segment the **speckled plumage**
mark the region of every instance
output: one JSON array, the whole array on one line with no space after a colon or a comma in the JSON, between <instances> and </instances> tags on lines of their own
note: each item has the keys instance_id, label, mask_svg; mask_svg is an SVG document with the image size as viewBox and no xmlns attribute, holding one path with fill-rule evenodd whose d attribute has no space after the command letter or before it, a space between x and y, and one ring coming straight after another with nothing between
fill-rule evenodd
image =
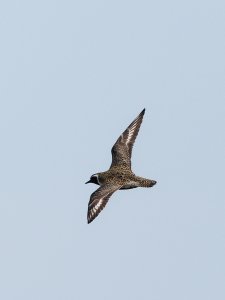
<instances>
[{"instance_id":1,"label":"speckled plumage","mask_svg":"<svg viewBox=\"0 0 225 300\"><path fill-rule=\"evenodd\" d=\"M109 170L105 172L97 173L91 176L90 180L85 183L94 183L100 185L100 186L95 192L91 194L90 200L88 206L88 213L87 215L88 223L92 222L98 215L105 206L111 196L116 190L123 189L130 189L140 187L150 187L156 184L156 181L144 178L137 176L132 172L131 168L131 164L132 148L139 131L143 118L145 112L145 108L138 116L127 128L120 136L112 148L112 163Z\"/></svg>"}]
</instances>

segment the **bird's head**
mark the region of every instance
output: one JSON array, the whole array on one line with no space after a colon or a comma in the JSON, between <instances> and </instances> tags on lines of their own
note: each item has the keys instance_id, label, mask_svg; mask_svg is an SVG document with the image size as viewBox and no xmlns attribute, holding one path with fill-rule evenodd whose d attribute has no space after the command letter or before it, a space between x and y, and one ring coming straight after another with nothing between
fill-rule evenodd
<instances>
[{"instance_id":1,"label":"bird's head","mask_svg":"<svg viewBox=\"0 0 225 300\"><path fill-rule=\"evenodd\" d=\"M90 183L93 183L99 185L99 183L98 174L93 174L90 178L91 179L84 184Z\"/></svg>"}]
</instances>

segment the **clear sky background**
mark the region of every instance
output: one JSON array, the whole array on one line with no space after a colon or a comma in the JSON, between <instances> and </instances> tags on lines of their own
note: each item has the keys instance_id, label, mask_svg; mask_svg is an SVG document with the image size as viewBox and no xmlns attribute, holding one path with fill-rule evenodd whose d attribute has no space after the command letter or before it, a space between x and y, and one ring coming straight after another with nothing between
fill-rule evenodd
<instances>
[{"instance_id":1,"label":"clear sky background","mask_svg":"<svg viewBox=\"0 0 225 300\"><path fill-rule=\"evenodd\" d=\"M225 2L196 0L184 1L48 1L2 1L0 5L0 28L1 32L0 63L0 235L0 298L4 300L137 300L200 300L225 300L225 64ZM90 195L98 186L84 184L93 173L107 170L111 162L111 147L122 132L145 106L146 112L142 126L133 151L133 169L136 174L157 180L157 185L150 189L138 189L115 192L105 209L93 223L87 225L86 218L87 207Z\"/></svg>"}]
</instances>

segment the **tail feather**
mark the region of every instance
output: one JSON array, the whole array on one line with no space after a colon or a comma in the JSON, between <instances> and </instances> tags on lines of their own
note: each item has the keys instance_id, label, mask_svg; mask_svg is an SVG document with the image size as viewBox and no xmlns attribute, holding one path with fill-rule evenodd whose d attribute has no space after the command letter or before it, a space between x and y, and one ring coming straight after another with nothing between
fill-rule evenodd
<instances>
[{"instance_id":1,"label":"tail feather","mask_svg":"<svg viewBox=\"0 0 225 300\"><path fill-rule=\"evenodd\" d=\"M150 187L154 186L157 182L154 180L147 179L143 178L140 178L139 183L140 183L140 187Z\"/></svg>"}]
</instances>

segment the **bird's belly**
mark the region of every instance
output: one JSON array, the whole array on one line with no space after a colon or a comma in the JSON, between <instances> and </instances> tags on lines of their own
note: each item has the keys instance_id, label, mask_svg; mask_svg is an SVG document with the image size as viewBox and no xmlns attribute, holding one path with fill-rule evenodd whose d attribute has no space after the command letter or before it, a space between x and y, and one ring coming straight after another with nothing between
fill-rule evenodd
<instances>
[{"instance_id":1,"label":"bird's belly","mask_svg":"<svg viewBox=\"0 0 225 300\"><path fill-rule=\"evenodd\" d=\"M139 187L138 186L136 182L132 182L127 184L126 184L121 187L120 190L127 189L131 189Z\"/></svg>"}]
</instances>

